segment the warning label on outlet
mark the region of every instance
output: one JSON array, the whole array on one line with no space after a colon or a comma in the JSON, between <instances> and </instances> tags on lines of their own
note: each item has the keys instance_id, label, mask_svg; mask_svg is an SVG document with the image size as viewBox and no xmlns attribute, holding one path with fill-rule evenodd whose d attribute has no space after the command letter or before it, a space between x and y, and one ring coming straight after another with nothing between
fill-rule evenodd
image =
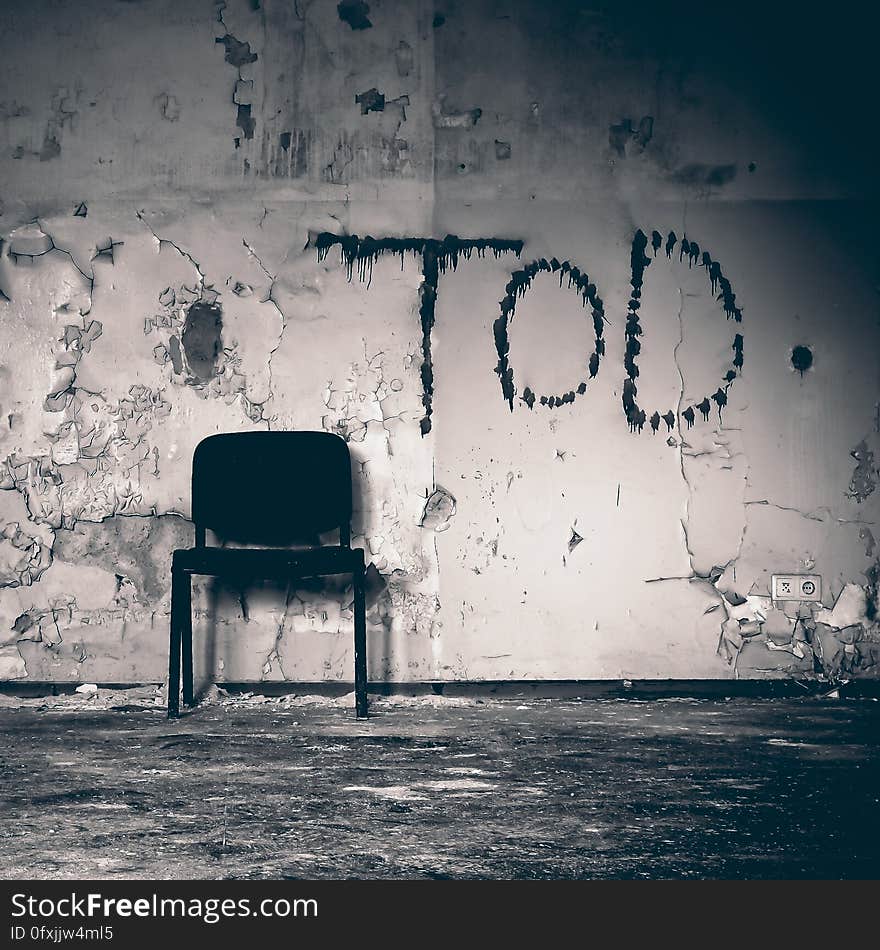
<instances>
[{"instance_id":1,"label":"warning label on outlet","mask_svg":"<svg viewBox=\"0 0 880 950\"><path fill-rule=\"evenodd\" d=\"M780 574L771 576L771 595L773 600L802 601L821 601L821 575L809 574Z\"/></svg>"}]
</instances>

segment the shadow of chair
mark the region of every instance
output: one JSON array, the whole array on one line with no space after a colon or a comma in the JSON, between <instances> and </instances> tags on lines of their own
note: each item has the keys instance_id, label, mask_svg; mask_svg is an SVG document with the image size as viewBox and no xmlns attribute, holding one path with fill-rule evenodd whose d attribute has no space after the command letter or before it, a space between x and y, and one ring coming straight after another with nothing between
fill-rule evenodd
<instances>
[{"instance_id":1,"label":"shadow of chair","mask_svg":"<svg viewBox=\"0 0 880 950\"><path fill-rule=\"evenodd\" d=\"M259 580L281 581L350 573L354 582L354 676L357 718L367 717L366 619L365 614L365 562L363 550L351 547L352 484L349 450L343 439L327 432L260 432L214 434L200 442L194 453L192 471L192 518L195 528L195 547L173 551L168 698L168 718L179 717L181 676L184 705L194 707L192 629L192 575L206 575L241 584ZM301 544L301 539L339 530L339 545ZM207 546L207 531L224 540L260 546Z\"/></svg>"}]
</instances>

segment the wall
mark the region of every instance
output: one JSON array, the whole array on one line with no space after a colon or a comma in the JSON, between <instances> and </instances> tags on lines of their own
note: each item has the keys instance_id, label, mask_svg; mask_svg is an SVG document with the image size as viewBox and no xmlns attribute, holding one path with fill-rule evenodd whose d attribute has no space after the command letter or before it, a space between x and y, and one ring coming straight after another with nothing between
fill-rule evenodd
<instances>
[{"instance_id":1,"label":"wall","mask_svg":"<svg viewBox=\"0 0 880 950\"><path fill-rule=\"evenodd\" d=\"M872 153L859 138L868 102L858 38L765 17L760 30L717 13L571 3L282 0L94 0L78 3L3 4L0 121L0 632L0 680L158 682L166 666L170 550L189 543L189 462L198 440L220 430L319 428L343 434L355 458L355 541L368 552L370 677L381 680L877 676L879 365ZM264 585L241 591L206 582L196 591L197 665L203 676L232 681L351 679L351 594L315 583L292 591ZM821 573L822 604L770 603L771 572ZM805 69L822 52L825 69Z\"/></svg>"}]
</instances>

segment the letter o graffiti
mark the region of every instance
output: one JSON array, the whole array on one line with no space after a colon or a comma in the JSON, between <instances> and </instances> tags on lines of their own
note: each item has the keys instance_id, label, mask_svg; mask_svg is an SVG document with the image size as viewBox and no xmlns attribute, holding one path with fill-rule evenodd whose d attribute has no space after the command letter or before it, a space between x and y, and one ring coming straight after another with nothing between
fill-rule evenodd
<instances>
[{"instance_id":1,"label":"letter o graffiti","mask_svg":"<svg viewBox=\"0 0 880 950\"><path fill-rule=\"evenodd\" d=\"M535 276L541 272L558 273L560 288L566 279L569 288L575 288L581 297L584 308L590 305L595 335L595 349L586 362L585 368L591 379L597 375L601 358L606 350L603 336L605 319L603 302L589 276L568 261L560 262L555 258L548 260L541 258L512 273L506 288L506 294L500 305L501 313L494 323L493 328L498 361L495 371L500 379L503 395L512 410L516 391L513 368L509 356L510 341L509 336L510 320L514 314L517 298L524 296ZM587 383L585 378L579 382L577 388L561 394L536 396L527 385L523 391L522 399L531 410L536 401L551 408L573 402L576 395L585 394Z\"/></svg>"}]
</instances>

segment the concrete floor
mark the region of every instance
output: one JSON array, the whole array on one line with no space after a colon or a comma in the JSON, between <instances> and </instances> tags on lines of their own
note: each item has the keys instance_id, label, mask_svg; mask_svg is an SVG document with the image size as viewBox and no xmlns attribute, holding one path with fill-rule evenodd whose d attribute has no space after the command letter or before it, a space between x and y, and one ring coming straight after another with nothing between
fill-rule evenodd
<instances>
[{"instance_id":1,"label":"concrete floor","mask_svg":"<svg viewBox=\"0 0 880 950\"><path fill-rule=\"evenodd\" d=\"M243 699L205 706L177 722L167 722L158 695L5 701L0 713L2 764L0 771L0 875L4 878L674 878L880 878L880 703L870 699L515 700L429 697L375 700L370 721L356 722L347 697L340 700Z\"/></svg>"}]
</instances>

